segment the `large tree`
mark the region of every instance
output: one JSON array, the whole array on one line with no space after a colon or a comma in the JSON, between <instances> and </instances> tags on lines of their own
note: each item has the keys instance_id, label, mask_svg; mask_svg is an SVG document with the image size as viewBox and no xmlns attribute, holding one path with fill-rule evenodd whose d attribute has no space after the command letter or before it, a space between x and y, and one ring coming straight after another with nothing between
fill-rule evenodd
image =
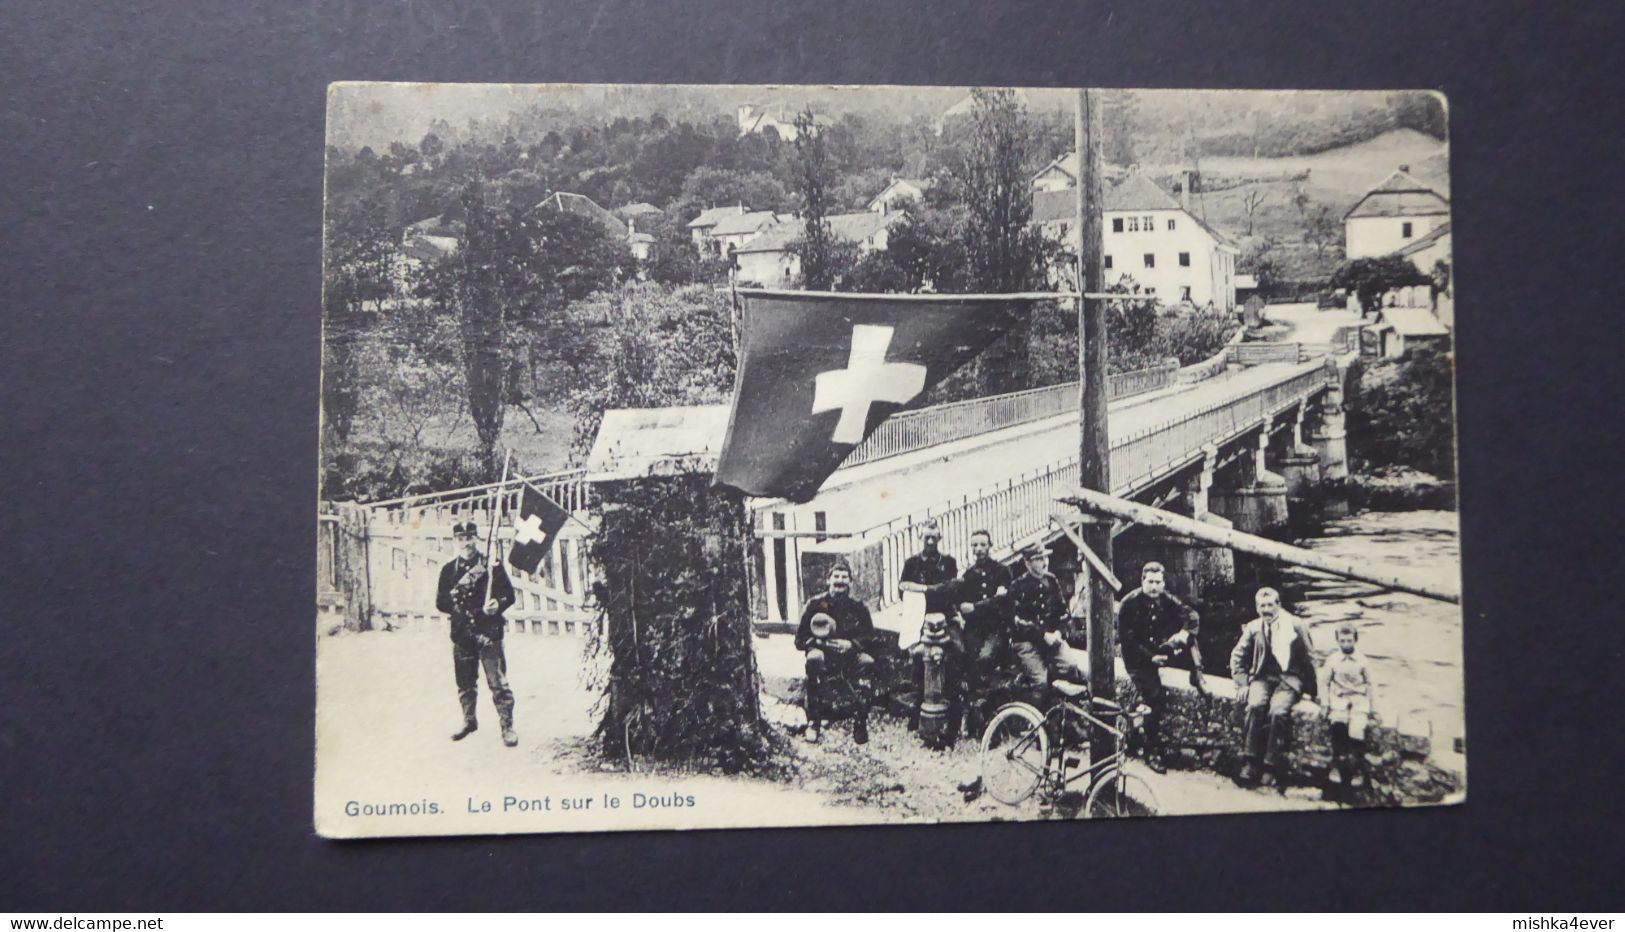
<instances>
[{"instance_id":1,"label":"large tree","mask_svg":"<svg viewBox=\"0 0 1625 932\"><path fill-rule=\"evenodd\" d=\"M1391 289L1411 286L1432 284L1432 278L1421 271L1407 258L1395 254L1350 260L1337 269L1329 283L1332 288L1341 288L1358 296L1363 312L1374 312L1380 309L1383 296Z\"/></svg>"},{"instance_id":2,"label":"large tree","mask_svg":"<svg viewBox=\"0 0 1625 932\"><path fill-rule=\"evenodd\" d=\"M966 206L963 236L967 284L973 292L1008 293L1044 289L1049 246L1040 232L1029 225L1032 204L1028 168L1031 152L1031 137L1025 108L1012 89L977 89L966 144L954 172ZM980 390L991 395L1028 388L1030 327L1021 324L982 355L978 380Z\"/></svg>"},{"instance_id":3,"label":"large tree","mask_svg":"<svg viewBox=\"0 0 1625 932\"><path fill-rule=\"evenodd\" d=\"M538 208L519 203L499 204L478 178L466 183L459 199L466 231L456 254L429 273L422 293L458 320L469 412L476 429L487 466L494 471L506 404L523 398L521 377L527 368L554 357L569 305L625 276L632 262L626 247L591 219L545 206Z\"/></svg>"},{"instance_id":4,"label":"large tree","mask_svg":"<svg viewBox=\"0 0 1625 932\"><path fill-rule=\"evenodd\" d=\"M854 253L834 235L827 218L834 206L831 189L832 171L822 129L809 108L795 116L795 184L803 230L801 237L793 246L800 261L802 286L809 290L832 290L837 279L855 257Z\"/></svg>"}]
</instances>

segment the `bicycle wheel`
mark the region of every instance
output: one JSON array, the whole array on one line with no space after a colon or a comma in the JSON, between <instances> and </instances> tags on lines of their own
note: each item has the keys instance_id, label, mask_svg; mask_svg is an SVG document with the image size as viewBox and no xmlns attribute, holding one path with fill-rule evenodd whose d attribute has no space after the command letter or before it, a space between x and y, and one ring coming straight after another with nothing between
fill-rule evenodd
<instances>
[{"instance_id":1,"label":"bicycle wheel","mask_svg":"<svg viewBox=\"0 0 1625 932\"><path fill-rule=\"evenodd\" d=\"M1090 791L1083 810L1085 818L1124 818L1156 815L1159 810L1157 798L1147 781L1139 776L1125 771L1119 766L1097 780Z\"/></svg>"},{"instance_id":2,"label":"bicycle wheel","mask_svg":"<svg viewBox=\"0 0 1625 932\"><path fill-rule=\"evenodd\" d=\"M984 789L998 801L1008 805L1017 805L1032 795L1045 775L1050 742L1043 726L1043 716L1032 706L1022 703L1011 703L998 710L984 731L982 740L981 767Z\"/></svg>"}]
</instances>

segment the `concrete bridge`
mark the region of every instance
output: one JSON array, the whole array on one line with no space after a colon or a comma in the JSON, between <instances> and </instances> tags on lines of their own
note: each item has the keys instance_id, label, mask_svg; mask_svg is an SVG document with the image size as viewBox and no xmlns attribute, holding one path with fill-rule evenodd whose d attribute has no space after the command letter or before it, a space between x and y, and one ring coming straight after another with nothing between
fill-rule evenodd
<instances>
[{"instance_id":1,"label":"concrete bridge","mask_svg":"<svg viewBox=\"0 0 1625 932\"><path fill-rule=\"evenodd\" d=\"M1078 384L1068 384L920 409L897 414L858 447L813 500L801 506L777 500L750 501L757 536L751 586L759 631L784 631L798 619L800 605L821 587L829 564L843 557L854 565L857 591L877 610L877 623L900 630L908 626L897 584L903 560L919 548L918 527L932 519L943 529L943 549L965 559L973 530L990 531L996 557L1007 559L1028 542L1057 540L1054 497L1077 483ZM1111 492L1257 534L1285 522L1288 499L1315 478L1346 475L1341 392L1351 344L1235 344L1203 364L1179 369L1173 364L1111 377ZM349 619L351 626L443 626L432 603L437 568L452 555L451 526L469 518L488 528L497 503L490 485L363 505L325 505L319 561L324 628ZM509 613L516 629L540 634L585 635L594 617L589 559L591 484L584 469L528 478L577 516L562 532L538 575L514 574L520 602ZM630 423L656 449L683 454L695 469L713 464L727 425L726 405L606 414L605 425ZM1188 595L1210 580L1233 577L1233 560L1226 549L1168 538L1147 542L1169 569L1171 586ZM509 487L505 509L517 509L518 489ZM1134 565L1133 548L1123 546L1122 566ZM511 527L503 526L498 539L511 540Z\"/></svg>"}]
</instances>

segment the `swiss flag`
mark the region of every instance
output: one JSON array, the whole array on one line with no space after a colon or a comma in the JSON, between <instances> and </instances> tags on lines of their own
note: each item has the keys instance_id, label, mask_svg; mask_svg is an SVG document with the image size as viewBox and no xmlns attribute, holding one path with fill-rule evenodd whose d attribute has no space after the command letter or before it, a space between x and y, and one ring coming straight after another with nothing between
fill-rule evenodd
<instances>
[{"instance_id":1,"label":"swiss flag","mask_svg":"<svg viewBox=\"0 0 1625 932\"><path fill-rule=\"evenodd\" d=\"M546 556L553 541L566 521L570 519L570 514L527 482L523 487L519 513L515 520L515 534L513 543L508 553L508 562L517 569L534 574Z\"/></svg>"},{"instance_id":2,"label":"swiss flag","mask_svg":"<svg viewBox=\"0 0 1625 932\"><path fill-rule=\"evenodd\" d=\"M1024 317L1018 313L1042 296L884 295L742 290L741 360L728 431L714 481L752 495L808 502L847 456L891 414L914 403L923 393L960 367Z\"/></svg>"}]
</instances>

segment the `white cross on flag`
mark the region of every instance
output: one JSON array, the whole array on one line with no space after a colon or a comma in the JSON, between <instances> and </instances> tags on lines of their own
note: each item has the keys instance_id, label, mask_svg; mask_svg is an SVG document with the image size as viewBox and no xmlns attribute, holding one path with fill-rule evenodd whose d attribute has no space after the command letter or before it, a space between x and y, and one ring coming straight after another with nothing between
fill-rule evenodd
<instances>
[{"instance_id":1,"label":"white cross on flag","mask_svg":"<svg viewBox=\"0 0 1625 932\"><path fill-rule=\"evenodd\" d=\"M519 513L515 519L515 533L513 543L508 553L508 562L517 569L534 574L547 555L554 539L566 521L570 519L569 513L527 482L523 486Z\"/></svg>"},{"instance_id":2,"label":"white cross on flag","mask_svg":"<svg viewBox=\"0 0 1625 932\"><path fill-rule=\"evenodd\" d=\"M728 432L714 481L752 495L808 502L847 456L892 413L918 404L923 394L972 358L1025 316L1017 313L1041 298L1033 296L869 295L810 292L742 290L741 361Z\"/></svg>"}]
</instances>

